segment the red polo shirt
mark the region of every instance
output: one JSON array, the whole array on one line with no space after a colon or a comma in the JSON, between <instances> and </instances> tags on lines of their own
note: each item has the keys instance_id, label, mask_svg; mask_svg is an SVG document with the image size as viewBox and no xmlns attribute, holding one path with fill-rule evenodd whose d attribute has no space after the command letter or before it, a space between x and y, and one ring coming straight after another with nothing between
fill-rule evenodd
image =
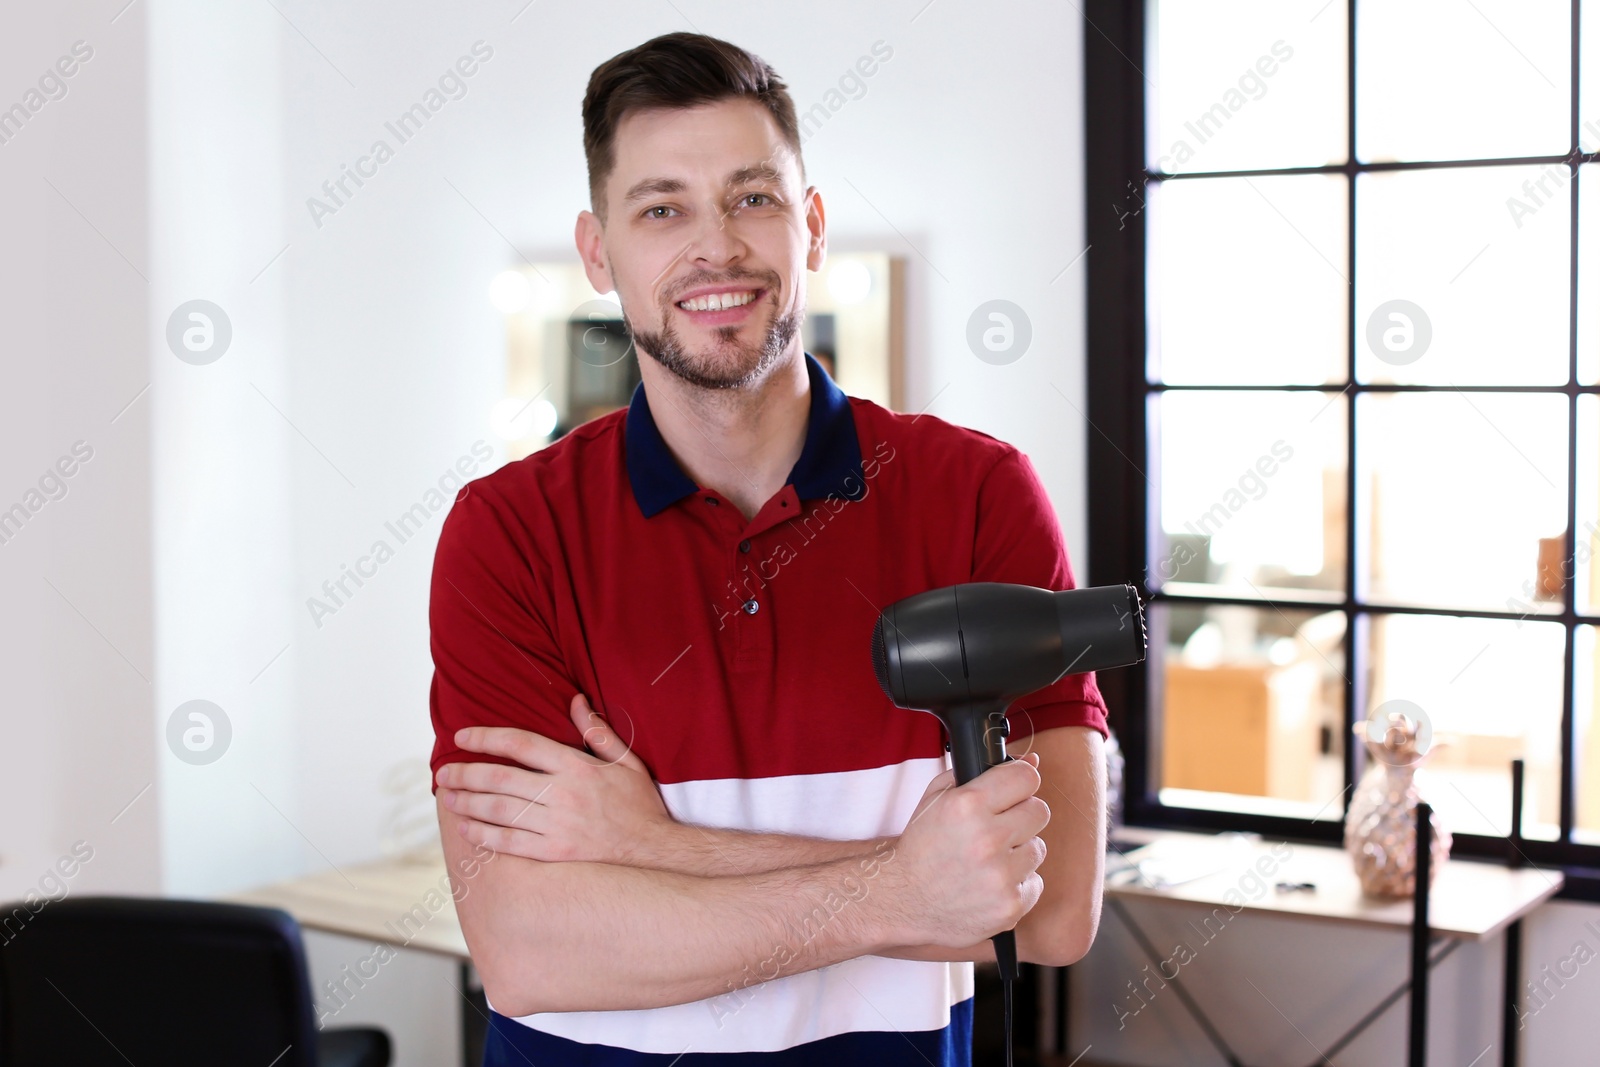
<instances>
[{"instance_id":1,"label":"red polo shirt","mask_svg":"<svg viewBox=\"0 0 1600 1067\"><path fill-rule=\"evenodd\" d=\"M628 408L586 423L546 448L470 483L449 512L438 543L431 594L433 765L490 758L457 750L453 733L467 725L514 725L581 747L567 709L580 689L650 768L674 817L709 825L855 839L900 832L930 779L946 764L942 729L934 716L897 708L881 693L870 660L871 633L880 608L909 595L959 582L996 580L1065 590L1076 586L1057 520L1030 460L1013 446L930 415L909 416L845 395L808 353L809 417L803 449L785 485L749 520L722 494L700 487L679 468L656 428L642 385ZM970 1008L971 965L862 958L837 967L776 980L736 1012L712 1002L635 1012L541 1014L521 1020L530 1030L638 1053L773 1051L857 1031L948 1032ZM1070 676L1012 707L1010 742L1020 751L1029 732L1070 724L1105 731L1105 706L1091 675ZM878 991L866 1012L850 989L863 983Z\"/></svg>"}]
</instances>

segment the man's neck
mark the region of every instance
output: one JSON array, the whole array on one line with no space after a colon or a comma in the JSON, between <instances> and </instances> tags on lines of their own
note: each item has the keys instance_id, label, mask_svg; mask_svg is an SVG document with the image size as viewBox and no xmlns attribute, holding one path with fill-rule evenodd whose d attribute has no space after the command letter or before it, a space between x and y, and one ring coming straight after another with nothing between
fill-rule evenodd
<instances>
[{"instance_id":1,"label":"man's neck","mask_svg":"<svg viewBox=\"0 0 1600 1067\"><path fill-rule=\"evenodd\" d=\"M748 520L783 486L801 452L806 434L809 410L809 377L803 354L798 348L760 384L747 389L711 390L686 383L641 352L640 367L652 415L664 442L685 473L703 488L714 490L734 503Z\"/></svg>"}]
</instances>

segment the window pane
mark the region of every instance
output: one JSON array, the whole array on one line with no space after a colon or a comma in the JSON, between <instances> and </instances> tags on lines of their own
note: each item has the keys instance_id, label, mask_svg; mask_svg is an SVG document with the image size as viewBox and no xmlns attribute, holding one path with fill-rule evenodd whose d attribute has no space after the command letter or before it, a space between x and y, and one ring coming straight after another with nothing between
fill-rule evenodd
<instances>
[{"instance_id":1,"label":"window pane","mask_svg":"<svg viewBox=\"0 0 1600 1067\"><path fill-rule=\"evenodd\" d=\"M1570 6L1562 2L1520 0L1411 0L1360 5L1357 27L1357 152L1363 161L1501 158L1528 155L1562 155L1570 149Z\"/></svg>"},{"instance_id":2,"label":"window pane","mask_svg":"<svg viewBox=\"0 0 1600 1067\"><path fill-rule=\"evenodd\" d=\"M1245 607L1187 605L1166 601L1152 606L1151 623L1157 646L1151 669L1161 671L1152 688L1160 709L1160 765L1153 769L1164 805L1267 812L1309 818L1338 818L1343 790L1344 613Z\"/></svg>"},{"instance_id":3,"label":"window pane","mask_svg":"<svg viewBox=\"0 0 1600 1067\"><path fill-rule=\"evenodd\" d=\"M1595 715L1595 696L1600 675L1600 660L1596 656L1596 627L1579 625L1574 632L1574 656L1575 666L1574 691L1576 804L1574 839L1591 844L1600 844L1600 722Z\"/></svg>"},{"instance_id":4,"label":"window pane","mask_svg":"<svg viewBox=\"0 0 1600 1067\"><path fill-rule=\"evenodd\" d=\"M1566 524L1567 402L1564 395L1447 392L1443 393L1364 395L1357 400L1358 540L1367 539L1364 598L1377 602L1504 611L1556 611L1559 604L1528 599L1528 590L1537 580L1541 539L1560 536Z\"/></svg>"},{"instance_id":5,"label":"window pane","mask_svg":"<svg viewBox=\"0 0 1600 1067\"><path fill-rule=\"evenodd\" d=\"M1553 840L1559 832L1561 682L1564 669L1564 631L1558 623L1416 615L1376 616L1370 622L1371 676L1370 704L1362 713L1371 718L1389 700L1404 700L1417 707L1433 732L1432 749L1418 774L1419 787L1453 832L1505 837L1510 823L1510 760L1520 757L1526 760L1524 836Z\"/></svg>"},{"instance_id":6,"label":"window pane","mask_svg":"<svg viewBox=\"0 0 1600 1067\"><path fill-rule=\"evenodd\" d=\"M1161 541L1153 547L1148 586L1172 593L1341 601L1345 566L1346 400L1338 394L1216 391L1165 391L1152 408L1153 451L1159 458Z\"/></svg>"},{"instance_id":7,"label":"window pane","mask_svg":"<svg viewBox=\"0 0 1600 1067\"><path fill-rule=\"evenodd\" d=\"M1575 581L1575 603L1579 613L1600 614L1600 569L1595 558L1600 551L1600 399L1591 394L1579 396L1577 403L1576 532L1573 557L1567 557L1564 539L1556 546L1542 546L1546 562L1541 569L1542 580L1535 585L1535 595L1559 601L1562 587L1567 580Z\"/></svg>"},{"instance_id":8,"label":"window pane","mask_svg":"<svg viewBox=\"0 0 1600 1067\"><path fill-rule=\"evenodd\" d=\"M1589 163L1579 169L1579 190L1580 204L1579 219L1578 366L1579 382L1592 385L1600 381L1600 165ZM1600 81L1600 63L1596 63L1594 80ZM1600 18L1600 5L1596 5L1596 15Z\"/></svg>"},{"instance_id":9,"label":"window pane","mask_svg":"<svg viewBox=\"0 0 1600 1067\"><path fill-rule=\"evenodd\" d=\"M1155 87L1151 92L1149 161L1153 170L1170 173L1324 165L1344 161L1346 148L1346 5L1323 0L1212 0L1206 3L1174 2L1157 2L1149 52Z\"/></svg>"},{"instance_id":10,"label":"window pane","mask_svg":"<svg viewBox=\"0 0 1600 1067\"><path fill-rule=\"evenodd\" d=\"M1580 13L1582 52L1581 57L1580 90L1582 94L1580 110L1582 128L1579 142L1586 154L1600 151L1600 3L1595 0L1583 0Z\"/></svg>"},{"instance_id":11,"label":"window pane","mask_svg":"<svg viewBox=\"0 0 1600 1067\"><path fill-rule=\"evenodd\" d=\"M1151 184L1152 220L1149 230L1149 374L1152 379L1178 384L1321 384L1344 381L1347 358L1347 189L1344 176L1314 176L1195 179Z\"/></svg>"},{"instance_id":12,"label":"window pane","mask_svg":"<svg viewBox=\"0 0 1600 1067\"><path fill-rule=\"evenodd\" d=\"M1569 374L1570 212L1567 168L1563 167L1490 167L1368 174L1357 178L1357 372L1361 381L1443 385L1564 384ZM1513 216L1512 201L1527 205Z\"/></svg>"}]
</instances>

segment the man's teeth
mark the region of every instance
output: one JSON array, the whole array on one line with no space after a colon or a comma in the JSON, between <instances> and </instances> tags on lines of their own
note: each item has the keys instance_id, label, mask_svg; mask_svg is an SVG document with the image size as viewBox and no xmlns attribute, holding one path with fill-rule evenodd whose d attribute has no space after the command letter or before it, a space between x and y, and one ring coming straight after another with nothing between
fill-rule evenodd
<instances>
[{"instance_id":1,"label":"man's teeth","mask_svg":"<svg viewBox=\"0 0 1600 1067\"><path fill-rule=\"evenodd\" d=\"M755 291L743 291L708 295L678 302L678 306L686 310L697 311L717 310L740 306L751 302L755 296Z\"/></svg>"}]
</instances>

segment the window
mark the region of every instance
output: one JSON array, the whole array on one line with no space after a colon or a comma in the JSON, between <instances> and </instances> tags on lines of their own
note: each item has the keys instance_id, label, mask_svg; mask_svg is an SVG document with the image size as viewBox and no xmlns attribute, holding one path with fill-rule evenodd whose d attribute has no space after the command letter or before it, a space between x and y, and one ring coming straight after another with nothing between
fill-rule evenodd
<instances>
[{"instance_id":1,"label":"window","mask_svg":"<svg viewBox=\"0 0 1600 1067\"><path fill-rule=\"evenodd\" d=\"M1150 604L1151 653L1144 667L1101 678L1126 755L1129 821L1338 840L1348 791L1367 763L1356 731L1375 713L1409 706L1434 737L1425 772L1429 798L1455 832L1459 855L1504 856L1510 820L1510 760L1525 759L1524 851L1534 862L1600 868L1600 564L1600 2L1273 0L1093 0L1085 5L1089 389L1090 582L1137 581Z\"/></svg>"}]
</instances>

